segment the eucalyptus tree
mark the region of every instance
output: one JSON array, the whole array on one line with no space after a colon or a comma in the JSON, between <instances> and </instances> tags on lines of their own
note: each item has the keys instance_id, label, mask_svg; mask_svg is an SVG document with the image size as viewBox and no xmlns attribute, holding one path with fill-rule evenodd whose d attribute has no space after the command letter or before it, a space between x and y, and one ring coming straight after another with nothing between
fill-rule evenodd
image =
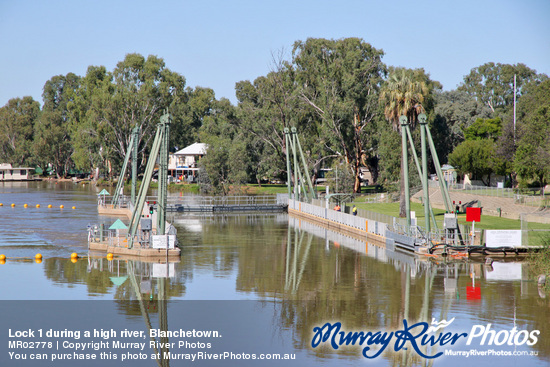
<instances>
[{"instance_id":1,"label":"eucalyptus tree","mask_svg":"<svg viewBox=\"0 0 550 367\"><path fill-rule=\"evenodd\" d=\"M506 173L507 166L505 161L497 154L497 141L502 133L502 121L500 118L490 119L483 119L479 118L463 132L466 140L458 145L449 156L449 163L455 167L461 174L470 173L476 178L482 181L485 185L490 186L491 182L491 175L494 173Z\"/></svg>"},{"instance_id":2,"label":"eucalyptus tree","mask_svg":"<svg viewBox=\"0 0 550 367\"><path fill-rule=\"evenodd\" d=\"M544 186L549 182L550 172L550 80L546 80L533 89L520 100L518 108L520 117L516 137L517 150L514 155L514 166L516 173L525 180L536 179L540 186Z\"/></svg>"},{"instance_id":3,"label":"eucalyptus tree","mask_svg":"<svg viewBox=\"0 0 550 367\"><path fill-rule=\"evenodd\" d=\"M71 140L74 148L73 159L77 168L86 171L91 170L95 172L96 180L98 172L107 170L108 163L113 159L113 151L106 138L111 132L101 123L98 114L102 112L92 107L94 101L101 97L104 92L102 89L108 87L111 76L104 66L89 66L86 74L81 80L80 87L74 91L74 95L68 106L70 117L70 126Z\"/></svg>"},{"instance_id":4,"label":"eucalyptus tree","mask_svg":"<svg viewBox=\"0 0 550 367\"><path fill-rule=\"evenodd\" d=\"M535 70L531 69L524 64L520 63L514 65L489 62L472 69L458 88L458 90L463 91L472 96L482 103L488 106L494 114L505 113L509 112L513 105L514 101L514 74L516 77L516 98L520 98L526 90L525 87L532 83L538 84L549 77L544 74L538 74Z\"/></svg>"},{"instance_id":5,"label":"eucalyptus tree","mask_svg":"<svg viewBox=\"0 0 550 367\"><path fill-rule=\"evenodd\" d=\"M454 91L437 92L434 94L435 100L435 107L433 113L434 117L430 127L436 149L441 162L447 162L448 154L459 144L465 140L464 132L470 126L479 118L485 119L491 117L492 113L489 107L478 101L472 96L462 91L452 90Z\"/></svg>"},{"instance_id":6,"label":"eucalyptus tree","mask_svg":"<svg viewBox=\"0 0 550 367\"><path fill-rule=\"evenodd\" d=\"M305 41L295 41L292 53L292 63L296 73L297 93L303 104L309 108L310 113L314 118L311 122L317 124L316 128L321 139L332 154L340 156L345 160L355 179L353 191L360 192L360 166L372 152L369 148L371 142L365 130L373 123L378 111L378 92L387 68L382 62L383 51L375 48L358 38L350 38L335 40L309 38Z\"/></svg>"},{"instance_id":7,"label":"eucalyptus tree","mask_svg":"<svg viewBox=\"0 0 550 367\"><path fill-rule=\"evenodd\" d=\"M426 110L423 104L430 98L430 89L426 80L427 76L422 69L413 70L402 68L394 68L391 71L387 80L384 84L380 96L380 102L384 109L384 114L388 122L391 124L394 131L400 131L402 135L402 144L405 150L407 145L405 140L406 136L399 122L399 116L406 116L409 125L413 130L418 120L418 115ZM400 217L406 217L405 178L405 166L409 163L403 158L401 159L400 190Z\"/></svg>"},{"instance_id":8,"label":"eucalyptus tree","mask_svg":"<svg viewBox=\"0 0 550 367\"><path fill-rule=\"evenodd\" d=\"M128 151L133 127L140 128L139 140L140 144L140 153L144 153L154 135L156 125L164 111L185 98L185 78L167 68L162 58L150 55L146 58L139 54L128 54L116 67L93 96L91 105L92 113L98 124L105 133L104 138L109 149L112 150L114 159L122 160Z\"/></svg>"},{"instance_id":9,"label":"eucalyptus tree","mask_svg":"<svg viewBox=\"0 0 550 367\"><path fill-rule=\"evenodd\" d=\"M203 123L199 131L200 140L208 146L206 155L200 160L199 165L200 169L205 171L208 177L208 181L212 186L215 192L225 194L229 192L231 185L238 185L246 183L247 179L247 171L248 167L251 163L247 156L250 151L243 136L243 131L237 128L235 109L227 99L223 99L219 101L214 101L212 113L207 116L203 119Z\"/></svg>"},{"instance_id":10,"label":"eucalyptus tree","mask_svg":"<svg viewBox=\"0 0 550 367\"><path fill-rule=\"evenodd\" d=\"M193 89L188 87L185 91L185 95L178 95L177 102L172 103L170 110L173 120L170 132L170 146L181 149L195 142L199 141L199 130L203 123L205 118L213 113L213 107L216 101L214 92L211 88L197 87Z\"/></svg>"},{"instance_id":11,"label":"eucalyptus tree","mask_svg":"<svg viewBox=\"0 0 550 367\"><path fill-rule=\"evenodd\" d=\"M21 98L14 98L9 100L6 105L0 108L0 162L8 162L17 165L27 165L32 163L32 148L34 141L34 126L40 114L40 106L38 102L34 101L32 97L25 97Z\"/></svg>"},{"instance_id":12,"label":"eucalyptus tree","mask_svg":"<svg viewBox=\"0 0 550 367\"><path fill-rule=\"evenodd\" d=\"M44 168L49 164L52 164L58 178L65 176L73 164L72 160L73 148L70 131L68 106L73 99L75 90L79 88L81 78L73 73L69 73L65 76L61 75L55 76L45 83L43 91L43 99L44 103L41 115L38 121L35 125L34 156L38 163Z\"/></svg>"},{"instance_id":13,"label":"eucalyptus tree","mask_svg":"<svg viewBox=\"0 0 550 367\"><path fill-rule=\"evenodd\" d=\"M250 144L254 149L253 159L256 163L253 169L253 176L259 184L263 177L286 179L287 169L285 162L287 150L284 133L285 128L296 127L306 154L307 164L315 170L319 169L321 162L327 158L325 146L315 130L316 126L306 122L312 118L310 112L304 109L300 99L296 92L296 74L292 65L284 60L277 60L274 69L265 76L257 77L254 82L242 81L236 84L236 94L239 101L238 108L238 118L236 122L241 130L249 136Z\"/></svg>"}]
</instances>

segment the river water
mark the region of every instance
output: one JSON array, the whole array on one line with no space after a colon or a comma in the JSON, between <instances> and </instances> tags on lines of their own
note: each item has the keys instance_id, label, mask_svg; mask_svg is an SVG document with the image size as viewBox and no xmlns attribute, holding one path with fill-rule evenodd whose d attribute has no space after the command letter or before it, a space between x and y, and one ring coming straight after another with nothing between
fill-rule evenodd
<instances>
[{"instance_id":1,"label":"river water","mask_svg":"<svg viewBox=\"0 0 550 367\"><path fill-rule=\"evenodd\" d=\"M282 214L174 215L168 218L177 226L182 253L180 261L169 264L151 263L122 258L109 261L101 254L89 254L87 248L87 227L96 223L112 224L117 218L97 215L97 188L71 183L0 183L0 252L9 258L0 265L2 317L25 323L18 310L30 305L44 312L46 317L34 309L29 312L34 323L48 319L61 323L75 308L90 315L71 321L73 329L102 325L146 330L156 323L167 331L182 325L227 331L232 337L214 345L211 349L256 351L273 350L296 354L293 361L268 361L234 360L193 362L204 365L351 365L463 365L467 363L508 366L547 366L550 362L549 296L539 290L526 263L515 259L496 259L492 266L484 265L483 260L418 258L409 254L389 251L366 242L341 235ZM453 334L478 334L469 345L465 336L455 344L448 342L415 349L412 344L401 346L393 340L379 356L367 360L362 354L364 347L341 346L337 349L328 342L312 348L315 327L341 322L343 331L388 332L407 329L405 324L438 322L454 320L444 331ZM12 365L18 362L1 349L0 361ZM159 365L155 360L132 361L140 365ZM73 251L80 255L78 262L69 258ZM104 316L94 316L98 309L107 309ZM173 357L163 365L179 365ZM438 358L426 358L440 352L448 352ZM40 262L33 258L38 252L44 257ZM473 350L468 357L455 354ZM372 357L375 348L364 353Z\"/></svg>"}]
</instances>

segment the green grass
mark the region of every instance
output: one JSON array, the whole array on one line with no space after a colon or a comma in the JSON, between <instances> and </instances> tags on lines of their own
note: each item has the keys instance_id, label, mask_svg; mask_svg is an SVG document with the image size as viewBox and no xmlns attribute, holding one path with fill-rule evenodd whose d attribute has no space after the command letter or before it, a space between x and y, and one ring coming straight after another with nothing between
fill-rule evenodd
<instances>
[{"instance_id":1,"label":"green grass","mask_svg":"<svg viewBox=\"0 0 550 367\"><path fill-rule=\"evenodd\" d=\"M485 215L482 214L480 222L475 224L476 229L502 229L506 230L521 229L521 220L516 220ZM355 202L355 204L358 208L395 217L399 217L399 203L367 203ZM411 203L411 211L415 211L416 217L420 226L424 226L425 221L424 208L421 203ZM434 208L433 210L435 218L438 224L438 228L443 228L443 220L445 212L444 210ZM547 229L550 227L546 224L536 223L529 223L529 229ZM458 214L458 224L471 225L471 222L466 222L466 214Z\"/></svg>"},{"instance_id":2,"label":"green grass","mask_svg":"<svg viewBox=\"0 0 550 367\"><path fill-rule=\"evenodd\" d=\"M249 194L262 195L274 195L280 193L287 193L287 184L262 184L261 187L257 184L248 184L243 187L243 191Z\"/></svg>"}]
</instances>

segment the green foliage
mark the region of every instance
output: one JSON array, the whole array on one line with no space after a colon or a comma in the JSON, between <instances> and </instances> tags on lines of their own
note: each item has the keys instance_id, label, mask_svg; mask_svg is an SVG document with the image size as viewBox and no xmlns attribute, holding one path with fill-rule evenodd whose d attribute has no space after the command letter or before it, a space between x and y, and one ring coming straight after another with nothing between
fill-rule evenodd
<instances>
[{"instance_id":1,"label":"green foliage","mask_svg":"<svg viewBox=\"0 0 550 367\"><path fill-rule=\"evenodd\" d=\"M465 140L475 140L488 139L496 141L502 132L502 121L499 117L492 119L484 119L480 118L476 119L475 123L466 128L464 132Z\"/></svg>"},{"instance_id":2,"label":"green foliage","mask_svg":"<svg viewBox=\"0 0 550 367\"><path fill-rule=\"evenodd\" d=\"M435 93L435 102L434 117L433 121L430 125L431 132L438 155L441 162L447 162L448 154L459 144L465 140L465 130L475 122L479 118L487 118L491 117L491 110L473 97L464 92L457 91L439 92Z\"/></svg>"},{"instance_id":3,"label":"green foliage","mask_svg":"<svg viewBox=\"0 0 550 367\"><path fill-rule=\"evenodd\" d=\"M529 68L525 65L520 63L514 65L489 62L478 67L472 69L470 73L464 77L464 81L457 90L464 91L489 107L493 113L506 113L512 108L514 99L514 75L516 75L517 98L521 97L525 91L524 89L528 90L531 83L539 83L549 77L543 74L537 74L535 70Z\"/></svg>"},{"instance_id":4,"label":"green foliage","mask_svg":"<svg viewBox=\"0 0 550 367\"><path fill-rule=\"evenodd\" d=\"M525 178L534 178L538 180L541 186L545 186L548 182L548 178L550 174L550 106L544 106L537 109L535 113L530 116L530 119L524 122L521 127L521 135L515 155L514 166L516 172L521 176Z\"/></svg>"},{"instance_id":5,"label":"green foliage","mask_svg":"<svg viewBox=\"0 0 550 367\"><path fill-rule=\"evenodd\" d=\"M399 122L399 116L406 115L412 128L416 125L418 114L427 111L423 104L428 98L431 92L429 86L429 76L421 69L390 68L389 79L385 82L380 95L380 102L384 108L384 114L386 118L392 125L395 131L402 131Z\"/></svg>"},{"instance_id":6,"label":"green foliage","mask_svg":"<svg viewBox=\"0 0 550 367\"><path fill-rule=\"evenodd\" d=\"M159 117L167 109L172 115L170 148L182 148L197 140L209 144L209 151L201 166L218 192L228 192L231 186L275 179L287 181L284 128L297 127L306 160L314 178L321 168L341 165L341 172L351 172L353 179L352 191L359 191L359 174L361 167L368 166L374 182L383 181L385 186L397 181L401 163L401 147L397 121L399 115L406 114L414 126L418 112L426 112L441 163L446 162L448 153L455 150L449 160L463 172L471 172L480 178L495 173L511 174L510 180L543 184L548 181L550 82L547 78L522 64L512 65L488 63L472 70L458 90L447 92L422 69L389 68L381 61L384 52L357 38L333 40L312 38L294 43L291 60L276 59L272 71L251 81L241 81L236 84L237 107L225 100L217 101L211 88L185 88L185 77L168 69L160 57L129 54L111 71L102 66L90 66L83 78L71 73L54 77L45 83L43 109L29 97L12 99L0 111L0 160L21 165L27 164L52 165L60 178L73 166L86 172L93 170L116 175L127 150L133 126L141 127L139 164L144 166ZM518 78L518 122L515 130L510 117L514 73ZM417 178L411 156L411 181ZM413 130L414 142L419 145L418 132ZM463 140L479 142L465 144Z\"/></svg>"},{"instance_id":7,"label":"green foliage","mask_svg":"<svg viewBox=\"0 0 550 367\"><path fill-rule=\"evenodd\" d=\"M34 143L34 126L39 117L40 111L39 103L33 100L32 97L18 98L10 99L6 105L0 109L0 162L7 162L16 165L28 165L32 163L32 147Z\"/></svg>"},{"instance_id":8,"label":"green foliage","mask_svg":"<svg viewBox=\"0 0 550 367\"><path fill-rule=\"evenodd\" d=\"M524 179L536 179L542 187L547 184L550 173L550 80L546 80L535 88L533 88L531 93L522 98L519 104L518 108L521 118L517 131L517 149L514 156L514 170Z\"/></svg>"},{"instance_id":9,"label":"green foliage","mask_svg":"<svg viewBox=\"0 0 550 367\"><path fill-rule=\"evenodd\" d=\"M72 161L72 156L74 149L70 136L69 112L68 107L74 96L74 91L80 87L80 77L72 73L70 73L65 76L61 75L54 77L45 83L43 95L44 103L41 115L37 124L35 124L35 142L33 146L35 159L44 170L49 164L53 164L57 177L64 177L70 168L74 165Z\"/></svg>"},{"instance_id":10,"label":"green foliage","mask_svg":"<svg viewBox=\"0 0 550 367\"><path fill-rule=\"evenodd\" d=\"M227 194L232 184L243 184L246 180L246 168L244 165L248 164L246 157L247 150L243 143L239 138L239 133L234 124L235 114L235 108L230 104L228 100L224 99L214 104L214 113L204 119L203 124L199 132L201 140L208 145L208 150L206 155L200 160L199 165L207 174L209 183L215 193Z\"/></svg>"},{"instance_id":11,"label":"green foliage","mask_svg":"<svg viewBox=\"0 0 550 367\"><path fill-rule=\"evenodd\" d=\"M81 87L75 91L75 101L71 106L71 113L73 129L73 136L77 136L76 154L77 160L84 170L86 163L86 157L92 149L97 155L90 156L88 169L103 164L112 175L113 169L119 167L129 148L131 132L134 127L140 127L140 153L143 157L155 133L155 127L161 115L175 103L185 98L185 79L180 75L166 68L163 59L151 55L146 58L138 54L127 54L123 61L119 62L112 73L106 73L105 67L90 67Z\"/></svg>"},{"instance_id":12,"label":"green foliage","mask_svg":"<svg viewBox=\"0 0 550 367\"><path fill-rule=\"evenodd\" d=\"M401 135L395 131L386 123L386 129L380 129L380 144L378 152L380 161L380 168L381 166L379 181L385 185L391 182L398 182L400 178L401 160Z\"/></svg>"},{"instance_id":13,"label":"green foliage","mask_svg":"<svg viewBox=\"0 0 550 367\"><path fill-rule=\"evenodd\" d=\"M457 146L453 152L449 156L449 163L456 168L460 174L470 173L473 174L473 178L484 180L484 176L487 176L487 182L483 182L488 186L490 186L490 178L493 173L499 171L499 167L502 163L495 155L495 143L489 139L482 139L478 140L467 140Z\"/></svg>"},{"instance_id":14,"label":"green foliage","mask_svg":"<svg viewBox=\"0 0 550 367\"><path fill-rule=\"evenodd\" d=\"M186 93L177 100L172 103L170 110L173 116L173 121L170 131L170 146L181 149L199 140L198 132L203 123L203 120L212 113L213 105L216 101L214 91L209 88L196 87L195 89L187 88Z\"/></svg>"},{"instance_id":15,"label":"green foliage","mask_svg":"<svg viewBox=\"0 0 550 367\"><path fill-rule=\"evenodd\" d=\"M384 85L380 94L380 102L384 109L384 114L386 118L392 126L394 131L402 131L399 120L400 116L406 116L409 125L413 130L418 120L418 114L426 112L424 102L431 106L431 95L434 88L440 88L439 83L431 82L428 75L421 69L392 68L388 79ZM409 162L401 159L400 180L400 216L405 218L406 212L406 204L405 191L406 183L405 170L406 166ZM401 157L405 156L403 151Z\"/></svg>"},{"instance_id":16,"label":"green foliage","mask_svg":"<svg viewBox=\"0 0 550 367\"><path fill-rule=\"evenodd\" d=\"M538 251L530 253L528 258L529 266L530 273L534 276L536 280L539 275L546 275L546 281L545 288L547 291L550 290L550 279L549 281L550 273L550 238L547 234L547 236L541 236L542 238L540 240L542 244L542 248Z\"/></svg>"},{"instance_id":17,"label":"green foliage","mask_svg":"<svg viewBox=\"0 0 550 367\"><path fill-rule=\"evenodd\" d=\"M111 148L104 137L110 133L99 121L97 110L92 108L93 100L98 98L102 91L101 89L110 77L104 66L99 67L90 66L87 71L86 76L81 79L80 87L75 91L72 100L68 105L70 120L70 133L74 148L73 158L76 168L86 171L98 167L101 171L106 172L107 162L113 159L113 152Z\"/></svg>"},{"instance_id":18,"label":"green foliage","mask_svg":"<svg viewBox=\"0 0 550 367\"><path fill-rule=\"evenodd\" d=\"M345 162L341 161L337 161L331 166L332 170L327 172L325 176L327 180L326 184L330 187L331 192L338 193L354 193L354 187L355 177L353 172Z\"/></svg>"},{"instance_id":19,"label":"green foliage","mask_svg":"<svg viewBox=\"0 0 550 367\"><path fill-rule=\"evenodd\" d=\"M308 138L313 139L316 135L313 130L303 123L303 117L304 112L300 107L300 102L295 93L295 74L289 64L281 61L277 66L277 70L255 79L253 83L246 81L236 83L236 94L239 101L238 108L238 117L235 121L238 127L247 138L248 144L251 148L250 157L254 163L250 168L252 177L258 182L264 177L278 178L286 180L286 154L287 148L285 144L284 128L297 127L303 143L309 147ZM312 145L322 149L307 157L313 157L318 154L323 155L322 151L323 145Z\"/></svg>"},{"instance_id":20,"label":"green foliage","mask_svg":"<svg viewBox=\"0 0 550 367\"><path fill-rule=\"evenodd\" d=\"M360 168L362 161L368 159L372 153L368 148L372 143L366 133L369 125L373 124L377 115L378 93L386 72L386 66L381 62L384 52L357 38L349 38L338 40L316 39L310 38L305 41L296 41L293 50L293 63L300 100L307 106L316 125L319 138L333 154L343 156L353 172L355 177L354 192L360 191Z\"/></svg>"}]
</instances>

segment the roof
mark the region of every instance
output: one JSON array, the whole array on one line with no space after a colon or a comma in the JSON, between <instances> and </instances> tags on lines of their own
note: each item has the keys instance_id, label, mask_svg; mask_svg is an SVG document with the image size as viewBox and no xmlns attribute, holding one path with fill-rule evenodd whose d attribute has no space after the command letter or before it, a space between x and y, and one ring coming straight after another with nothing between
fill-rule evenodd
<instances>
[{"instance_id":1,"label":"roof","mask_svg":"<svg viewBox=\"0 0 550 367\"><path fill-rule=\"evenodd\" d=\"M108 228L111 229L128 229L128 227L119 219L118 219Z\"/></svg>"},{"instance_id":2,"label":"roof","mask_svg":"<svg viewBox=\"0 0 550 367\"><path fill-rule=\"evenodd\" d=\"M34 170L34 168L32 167L14 167L10 164L8 163L0 163L0 169L15 169L13 170L19 169Z\"/></svg>"},{"instance_id":3,"label":"roof","mask_svg":"<svg viewBox=\"0 0 550 367\"><path fill-rule=\"evenodd\" d=\"M173 154L177 155L204 155L206 154L207 146L205 143L193 143L187 147L178 151Z\"/></svg>"}]
</instances>

